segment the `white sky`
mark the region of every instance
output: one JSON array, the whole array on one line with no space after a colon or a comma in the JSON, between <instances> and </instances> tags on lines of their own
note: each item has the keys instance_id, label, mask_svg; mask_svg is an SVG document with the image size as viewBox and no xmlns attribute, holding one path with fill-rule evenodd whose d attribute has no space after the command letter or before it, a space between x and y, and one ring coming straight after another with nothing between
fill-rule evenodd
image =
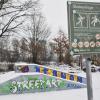
<instances>
[{"instance_id":1,"label":"white sky","mask_svg":"<svg viewBox=\"0 0 100 100\"><path fill-rule=\"evenodd\" d=\"M58 33L57 32L59 29L60 28L64 30L66 33L67 31L67 2L66 1L68 0L40 0L40 1L43 6L43 8L42 9L44 10L42 10L43 14L46 18L46 20L48 24L51 28L52 34Z\"/></svg>"},{"instance_id":2,"label":"white sky","mask_svg":"<svg viewBox=\"0 0 100 100\"><path fill-rule=\"evenodd\" d=\"M48 24L51 28L52 33L53 35L56 34L59 29L60 28L64 30L64 32L68 33L67 22L67 1L69 0L40 0L40 2L43 6L42 11L47 20ZM100 2L99 0L76 0L77 1L85 1L88 2L86 1L93 2ZM75 0L71 0L74 1L75 1Z\"/></svg>"}]
</instances>

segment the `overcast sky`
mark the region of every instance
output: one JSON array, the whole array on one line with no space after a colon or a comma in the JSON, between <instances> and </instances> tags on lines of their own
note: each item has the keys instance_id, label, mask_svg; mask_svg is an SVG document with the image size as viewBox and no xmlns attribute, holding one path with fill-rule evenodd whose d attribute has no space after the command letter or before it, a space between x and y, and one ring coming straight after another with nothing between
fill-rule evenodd
<instances>
[{"instance_id":1,"label":"overcast sky","mask_svg":"<svg viewBox=\"0 0 100 100\"><path fill-rule=\"evenodd\" d=\"M51 28L53 36L56 32L57 34L58 29L61 28L66 32L67 32L67 0L40 0L40 1L43 6L43 7L42 11L47 20L48 24Z\"/></svg>"},{"instance_id":2,"label":"overcast sky","mask_svg":"<svg viewBox=\"0 0 100 100\"><path fill-rule=\"evenodd\" d=\"M51 27L52 33L53 34L57 33L58 29L61 28L67 33L68 33L67 22L67 1L69 0L40 0L41 4L43 5L42 10L43 13L47 20L49 26ZM83 1L96 2L100 2L99 0L75 0L78 1ZM76 1L74 0L73 0L71 1Z\"/></svg>"}]
</instances>

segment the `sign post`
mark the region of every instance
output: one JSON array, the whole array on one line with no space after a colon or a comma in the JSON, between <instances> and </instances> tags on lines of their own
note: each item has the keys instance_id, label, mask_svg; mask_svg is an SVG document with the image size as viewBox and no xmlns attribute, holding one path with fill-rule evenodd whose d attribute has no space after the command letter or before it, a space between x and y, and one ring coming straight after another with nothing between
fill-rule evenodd
<instances>
[{"instance_id":1,"label":"sign post","mask_svg":"<svg viewBox=\"0 0 100 100\"><path fill-rule=\"evenodd\" d=\"M91 72L91 59L89 58L87 58L86 63L86 70L87 82L87 88L88 100L93 100L93 96L92 83L92 79L91 75L92 77Z\"/></svg>"}]
</instances>

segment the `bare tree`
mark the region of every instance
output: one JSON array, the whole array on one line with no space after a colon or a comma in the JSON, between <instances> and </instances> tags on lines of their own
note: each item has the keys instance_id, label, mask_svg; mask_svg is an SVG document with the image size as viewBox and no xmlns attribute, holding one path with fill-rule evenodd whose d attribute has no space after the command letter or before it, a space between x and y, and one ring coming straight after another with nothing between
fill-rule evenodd
<instances>
[{"instance_id":1,"label":"bare tree","mask_svg":"<svg viewBox=\"0 0 100 100\"><path fill-rule=\"evenodd\" d=\"M12 33L16 33L23 39L21 39L20 43L19 40L15 39L13 39L12 44L12 49L14 49L10 51L11 53L11 60L15 61L22 60L18 58L21 57L22 57L23 61L24 61L26 57L31 57L29 58L33 60L31 61L35 63L38 62L40 60L41 60L45 59L46 51L46 40L50 34L50 30L45 22L45 19L39 11L40 9L39 0L31 0L23 1L15 2L18 0L8 0L8 2L4 3L1 10L0 11L0 37L3 37L11 35ZM24 32L28 33L26 34L24 34ZM24 35L21 35L22 32ZM25 38L22 38L23 36ZM27 31L26 29L27 27ZM4 20L5 19L7 20Z\"/></svg>"},{"instance_id":2,"label":"bare tree","mask_svg":"<svg viewBox=\"0 0 100 100\"><path fill-rule=\"evenodd\" d=\"M9 51L10 47L9 38L7 37L5 38L1 38L0 41L0 61L7 61L8 63L9 59Z\"/></svg>"},{"instance_id":3,"label":"bare tree","mask_svg":"<svg viewBox=\"0 0 100 100\"><path fill-rule=\"evenodd\" d=\"M69 47L69 43L67 37L66 37L64 32L60 29L59 28L58 37L53 39L53 40L55 43L55 48L54 49L55 53L57 53L59 61L60 62L62 62L63 60L63 63L65 59L64 58L66 55L68 51Z\"/></svg>"},{"instance_id":4,"label":"bare tree","mask_svg":"<svg viewBox=\"0 0 100 100\"><path fill-rule=\"evenodd\" d=\"M19 40L15 38L12 40L12 47L13 49L11 55L11 62L15 62L19 60L20 56L19 47Z\"/></svg>"},{"instance_id":5,"label":"bare tree","mask_svg":"<svg viewBox=\"0 0 100 100\"><path fill-rule=\"evenodd\" d=\"M0 62L4 61L5 57L4 59L4 46L5 48L4 44L4 40L2 39L0 39Z\"/></svg>"},{"instance_id":6,"label":"bare tree","mask_svg":"<svg viewBox=\"0 0 100 100\"><path fill-rule=\"evenodd\" d=\"M29 48L29 52L31 53L32 57L32 62L37 63L43 58L40 58L44 56L42 55L45 55L46 40L50 34L50 30L46 24L45 19L41 14L38 14L34 13L34 15L30 18L32 18L31 21L32 22L30 26L28 27L28 31L27 32L28 38L25 37L26 42L27 41Z\"/></svg>"},{"instance_id":7,"label":"bare tree","mask_svg":"<svg viewBox=\"0 0 100 100\"><path fill-rule=\"evenodd\" d=\"M28 46L24 38L23 37L20 41L20 47L19 45L20 51L20 60L22 61L26 61L31 62L29 61L28 60L28 59L30 55L28 51Z\"/></svg>"},{"instance_id":8,"label":"bare tree","mask_svg":"<svg viewBox=\"0 0 100 100\"><path fill-rule=\"evenodd\" d=\"M8 0L0 0L0 10L1 10L4 4L8 2Z\"/></svg>"},{"instance_id":9,"label":"bare tree","mask_svg":"<svg viewBox=\"0 0 100 100\"><path fill-rule=\"evenodd\" d=\"M4 4L5 3L1 3L3 4L1 8L2 8L0 11L0 37L8 36L10 32L11 33L18 33L21 29L21 24L22 26L25 22L27 18L27 16L31 16L33 12L37 10L38 2L40 0L28 0L24 2L14 2L17 0L8 0L9 1ZM6 0L1 0L1 2L6 1Z\"/></svg>"}]
</instances>

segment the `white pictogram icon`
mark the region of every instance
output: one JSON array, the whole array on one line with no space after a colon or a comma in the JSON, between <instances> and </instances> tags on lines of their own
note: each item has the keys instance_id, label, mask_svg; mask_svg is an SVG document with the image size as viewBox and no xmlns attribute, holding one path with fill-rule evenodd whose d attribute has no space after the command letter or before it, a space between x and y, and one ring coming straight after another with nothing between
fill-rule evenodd
<instances>
[{"instance_id":1,"label":"white pictogram icon","mask_svg":"<svg viewBox=\"0 0 100 100\"><path fill-rule=\"evenodd\" d=\"M77 39L74 39L75 44L77 41Z\"/></svg>"},{"instance_id":2,"label":"white pictogram icon","mask_svg":"<svg viewBox=\"0 0 100 100\"><path fill-rule=\"evenodd\" d=\"M78 44L79 48L82 48L83 46L83 42L79 42Z\"/></svg>"},{"instance_id":3,"label":"white pictogram icon","mask_svg":"<svg viewBox=\"0 0 100 100\"><path fill-rule=\"evenodd\" d=\"M95 27L97 23L100 23L100 21L97 17L96 15L93 17L92 18L91 24Z\"/></svg>"},{"instance_id":4,"label":"white pictogram icon","mask_svg":"<svg viewBox=\"0 0 100 100\"><path fill-rule=\"evenodd\" d=\"M86 41L85 40L84 45L87 49L89 47L89 43L90 42Z\"/></svg>"},{"instance_id":5,"label":"white pictogram icon","mask_svg":"<svg viewBox=\"0 0 100 100\"><path fill-rule=\"evenodd\" d=\"M95 42L93 41L90 42L90 47L95 47Z\"/></svg>"},{"instance_id":6,"label":"white pictogram icon","mask_svg":"<svg viewBox=\"0 0 100 100\"><path fill-rule=\"evenodd\" d=\"M83 18L83 16L79 14L79 17L76 19L79 21L76 22L76 26L81 25L79 26L83 27L83 22L85 18L84 16Z\"/></svg>"},{"instance_id":7,"label":"white pictogram icon","mask_svg":"<svg viewBox=\"0 0 100 100\"><path fill-rule=\"evenodd\" d=\"M77 43L73 42L72 45L72 47L76 48L77 47Z\"/></svg>"}]
</instances>

